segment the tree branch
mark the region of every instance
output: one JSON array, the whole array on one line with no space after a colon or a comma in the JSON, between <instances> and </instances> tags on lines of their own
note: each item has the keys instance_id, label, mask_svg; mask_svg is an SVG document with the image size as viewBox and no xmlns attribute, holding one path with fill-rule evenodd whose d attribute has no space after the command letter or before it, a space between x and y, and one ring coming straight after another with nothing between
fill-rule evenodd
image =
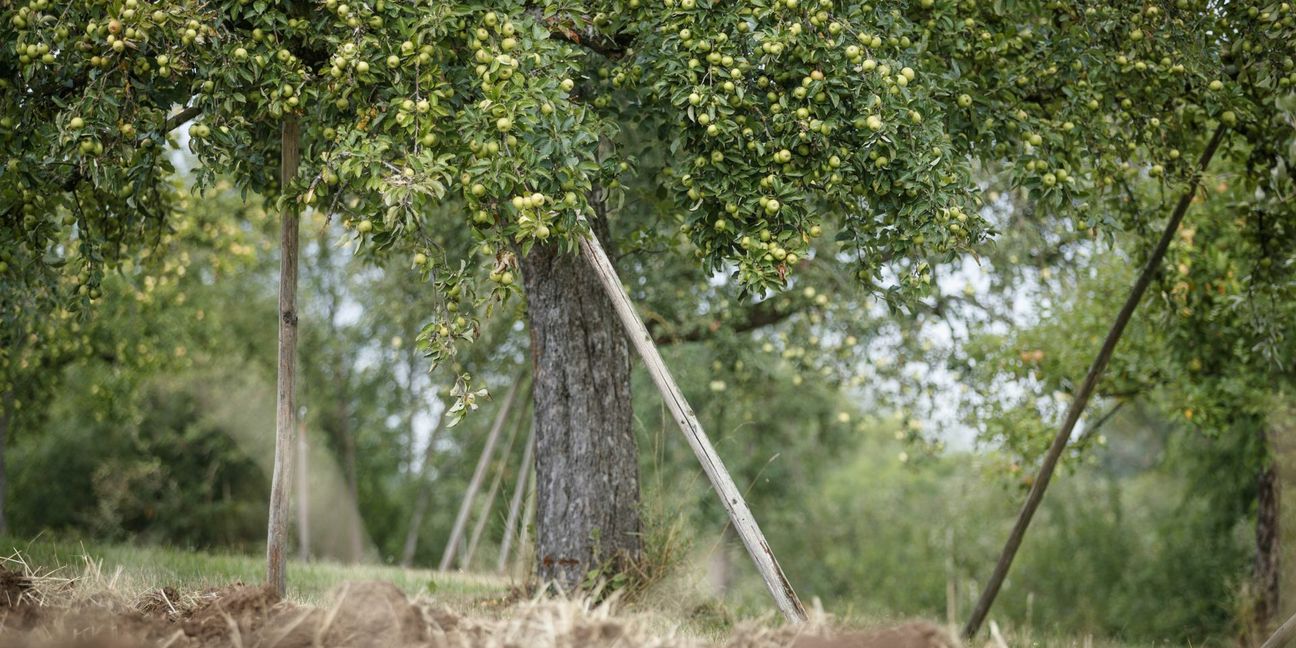
<instances>
[{"instance_id":1,"label":"tree branch","mask_svg":"<svg viewBox=\"0 0 1296 648\"><path fill-rule=\"evenodd\" d=\"M556 16L545 16L541 7L530 6L527 10L536 21L544 25L552 38L573 44L610 59L620 58L625 55L632 41L632 37L627 34L607 35L598 32L591 27L581 30L569 21L564 21Z\"/></svg>"},{"instance_id":2,"label":"tree branch","mask_svg":"<svg viewBox=\"0 0 1296 648\"><path fill-rule=\"evenodd\" d=\"M726 322L719 319L713 319L708 322L683 331L676 330L658 320L649 321L647 327L657 346L702 341L726 326ZM785 320L798 311L792 308L782 309L772 304L772 299L755 304L747 310L744 318L738 322L728 321L728 326L734 333L744 333L775 324Z\"/></svg>"},{"instance_id":3,"label":"tree branch","mask_svg":"<svg viewBox=\"0 0 1296 648\"><path fill-rule=\"evenodd\" d=\"M198 106L189 106L169 118L164 122L163 129L163 134L168 133L198 116L202 113L202 108Z\"/></svg>"}]
</instances>

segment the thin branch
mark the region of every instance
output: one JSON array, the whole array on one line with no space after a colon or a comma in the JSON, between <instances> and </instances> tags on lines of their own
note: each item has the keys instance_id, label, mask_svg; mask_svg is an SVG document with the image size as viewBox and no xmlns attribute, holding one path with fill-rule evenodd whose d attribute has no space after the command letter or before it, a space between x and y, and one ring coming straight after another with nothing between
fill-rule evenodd
<instances>
[{"instance_id":1,"label":"thin branch","mask_svg":"<svg viewBox=\"0 0 1296 648\"><path fill-rule=\"evenodd\" d=\"M189 106L169 118L164 122L163 129L163 134L168 133L198 116L202 113L202 108L198 106Z\"/></svg>"},{"instance_id":2,"label":"thin branch","mask_svg":"<svg viewBox=\"0 0 1296 648\"><path fill-rule=\"evenodd\" d=\"M703 341L726 326L722 320L715 319L683 331L672 330L658 320L649 321L646 326L658 346ZM739 321L730 323L728 327L735 333L744 333L782 322L798 311L790 308L784 309L773 305L771 299L756 304L746 311L746 317Z\"/></svg>"},{"instance_id":3,"label":"thin branch","mask_svg":"<svg viewBox=\"0 0 1296 648\"><path fill-rule=\"evenodd\" d=\"M556 16L544 16L542 8L534 6L527 8L532 17L547 28L551 37L580 47L610 59L621 58L626 54L633 38L626 34L610 35L600 33L591 27L581 30L570 21L564 21Z\"/></svg>"}]
</instances>

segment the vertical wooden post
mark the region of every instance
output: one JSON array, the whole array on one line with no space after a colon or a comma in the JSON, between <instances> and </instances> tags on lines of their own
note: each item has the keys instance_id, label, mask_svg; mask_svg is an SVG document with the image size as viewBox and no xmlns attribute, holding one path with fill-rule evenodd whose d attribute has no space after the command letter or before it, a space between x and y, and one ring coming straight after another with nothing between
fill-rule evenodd
<instances>
[{"instance_id":1,"label":"vertical wooden post","mask_svg":"<svg viewBox=\"0 0 1296 648\"><path fill-rule=\"evenodd\" d=\"M463 498L449 539L443 553L438 569L444 571L448 568L462 541L466 524L475 495L479 489L500 433L505 422L512 404L516 398L521 380L521 375L512 382L493 423L473 475Z\"/></svg>"},{"instance_id":2,"label":"vertical wooden post","mask_svg":"<svg viewBox=\"0 0 1296 648\"><path fill-rule=\"evenodd\" d=\"M517 523L528 479L532 469L535 435L535 429L533 425L528 435L523 453L523 457L515 478L516 482L511 500L499 553L496 570L499 574L504 572L517 528Z\"/></svg>"},{"instance_id":3,"label":"vertical wooden post","mask_svg":"<svg viewBox=\"0 0 1296 648\"><path fill-rule=\"evenodd\" d=\"M526 402L524 401L500 453L500 457L496 465L495 475L484 499L483 504L469 541L466 552L463 556L460 565L460 570L469 570L472 563L482 535L488 522L504 474L507 470L510 453L519 430L525 423L527 419Z\"/></svg>"},{"instance_id":4,"label":"vertical wooden post","mask_svg":"<svg viewBox=\"0 0 1296 648\"><path fill-rule=\"evenodd\" d=\"M1162 260L1197 190L1201 176L1215 153L1227 129L1224 125L1219 125L1203 151L1190 181L1125 301L1067 411L1061 428L1053 440L994 570L981 595L963 632L966 639L974 637L985 619L1009 570L1035 512L1038 508L1058 462L1077 423L1096 387L1133 313L1158 270Z\"/></svg>"},{"instance_id":5,"label":"vertical wooden post","mask_svg":"<svg viewBox=\"0 0 1296 648\"><path fill-rule=\"evenodd\" d=\"M580 240L581 255L587 260L614 306L629 339L643 360L649 373L728 513L734 528L740 537L777 605L789 622L799 623L807 620L804 608L782 570L750 510L666 366L652 339L630 300L602 246L591 232Z\"/></svg>"},{"instance_id":6,"label":"vertical wooden post","mask_svg":"<svg viewBox=\"0 0 1296 648\"><path fill-rule=\"evenodd\" d=\"M280 245L281 265L279 284L279 300L276 431L267 539L267 584L281 596L286 592L286 548L289 519L289 492L293 448L297 325L296 294L298 279L298 213L294 198L288 196L289 188L298 171L300 135L296 116L288 116L283 120L281 136L281 172L280 185L282 216Z\"/></svg>"},{"instance_id":7,"label":"vertical wooden post","mask_svg":"<svg viewBox=\"0 0 1296 648\"><path fill-rule=\"evenodd\" d=\"M299 559L303 562L310 561L310 497L308 443L304 418L298 425L297 452L297 480L295 486L297 497L297 516L299 551Z\"/></svg>"}]
</instances>

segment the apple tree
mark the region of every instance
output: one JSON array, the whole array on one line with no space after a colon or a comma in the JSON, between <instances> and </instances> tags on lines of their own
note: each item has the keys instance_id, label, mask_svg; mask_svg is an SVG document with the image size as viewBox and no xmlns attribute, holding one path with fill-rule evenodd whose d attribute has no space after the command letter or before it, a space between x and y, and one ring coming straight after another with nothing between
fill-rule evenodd
<instances>
[{"instance_id":1,"label":"apple tree","mask_svg":"<svg viewBox=\"0 0 1296 648\"><path fill-rule=\"evenodd\" d=\"M419 340L433 361L444 361L477 335L482 315L519 291L525 294L534 370L540 576L569 587L592 568L634 561L640 553L636 451L631 426L628 349L608 300L584 263L571 254L590 232L615 249L614 228L654 236L680 230L689 244L672 247L757 296L782 288L824 243L823 259L900 308L929 291L933 263L971 252L991 234L979 211L972 167L1003 170L1047 212L1107 230L1149 220L1123 210L1122 180L1146 172L1183 187L1194 172L1189 161L1215 123L1237 127L1260 162L1272 159L1273 97L1290 86L1291 8L1272 2L1148 4L1034 2L795 0L637 0L471 3L224 0L205 4L175 0L54 3L32 0L5 6L0 22L3 148L9 161L0 183L5 255L33 259L71 238L82 239L92 279L121 251L165 230L172 199L167 133L186 119L200 188L223 178L274 201L284 212L285 296L295 285L295 212L313 207L343 221L365 253L408 257L441 298ZM478 390L466 376L457 388L459 410ZM465 234L440 245L434 233L449 228ZM53 227L70 213L81 221L71 229ZM296 326L290 299L280 324Z\"/></svg>"}]
</instances>

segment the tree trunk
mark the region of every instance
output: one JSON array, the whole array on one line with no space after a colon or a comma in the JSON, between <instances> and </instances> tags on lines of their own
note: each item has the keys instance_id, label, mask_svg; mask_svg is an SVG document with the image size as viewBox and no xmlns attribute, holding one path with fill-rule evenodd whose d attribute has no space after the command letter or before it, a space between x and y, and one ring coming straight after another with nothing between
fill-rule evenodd
<instances>
[{"instance_id":1,"label":"tree trunk","mask_svg":"<svg viewBox=\"0 0 1296 648\"><path fill-rule=\"evenodd\" d=\"M291 479L295 409L294 389L296 366L297 315L296 296L298 277L298 215L296 206L289 199L284 205L280 244L281 262L279 285L279 342L277 376L276 432L267 538L267 584L282 597L286 590L286 550L289 516L289 486ZM299 128L295 117L288 117L283 121L281 139L281 193L286 196L297 173L299 160Z\"/></svg>"},{"instance_id":2,"label":"tree trunk","mask_svg":"<svg viewBox=\"0 0 1296 648\"><path fill-rule=\"evenodd\" d=\"M522 460L519 466L515 479L514 491L511 500L499 553L496 570L500 574L505 571L517 528L517 522L526 488L532 468L532 461L534 445L534 426L527 438Z\"/></svg>"},{"instance_id":3,"label":"tree trunk","mask_svg":"<svg viewBox=\"0 0 1296 648\"><path fill-rule=\"evenodd\" d=\"M1280 493L1279 484L1272 459L1266 458L1266 466L1259 472L1257 487L1257 514L1255 534L1256 550L1253 565L1253 579L1256 596L1254 626L1257 638L1265 636L1269 631L1279 610L1280 566Z\"/></svg>"},{"instance_id":4,"label":"tree trunk","mask_svg":"<svg viewBox=\"0 0 1296 648\"><path fill-rule=\"evenodd\" d=\"M6 392L0 404L3 411L0 414L0 537L8 532L5 508L7 497L7 476L6 455L8 434L10 425L13 419L12 408L14 398L12 390Z\"/></svg>"},{"instance_id":5,"label":"tree trunk","mask_svg":"<svg viewBox=\"0 0 1296 648\"><path fill-rule=\"evenodd\" d=\"M613 572L642 556L637 445L633 430L629 356L626 340L609 299L579 256L562 253L557 245L537 245L523 258L523 269L534 373L533 382L537 508L536 528L539 581L571 592L591 569L608 566ZM600 218L594 221L596 229L606 230L606 222Z\"/></svg>"},{"instance_id":6,"label":"tree trunk","mask_svg":"<svg viewBox=\"0 0 1296 648\"><path fill-rule=\"evenodd\" d=\"M581 238L579 244L582 256L611 303L627 337L634 346L669 410L725 508L730 520L777 606L790 623L802 623L807 620L804 608L773 553L743 495L738 489L668 368L597 237L592 233Z\"/></svg>"},{"instance_id":7,"label":"tree trunk","mask_svg":"<svg viewBox=\"0 0 1296 648\"><path fill-rule=\"evenodd\" d=\"M425 515L431 499L430 467L434 454L435 445L444 427L447 406L443 406L433 429L430 433L422 464L419 469L418 478L419 489L415 500L410 522L404 544L400 563L403 568L412 566L417 547L418 539Z\"/></svg>"},{"instance_id":8,"label":"tree trunk","mask_svg":"<svg viewBox=\"0 0 1296 648\"><path fill-rule=\"evenodd\" d=\"M493 454L494 448L512 405L516 398L521 377L512 382L509 390L502 403L490 431L460 506L448 541L443 553L438 569L443 571L449 568L453 558L460 548L467 520L473 503Z\"/></svg>"},{"instance_id":9,"label":"tree trunk","mask_svg":"<svg viewBox=\"0 0 1296 648\"><path fill-rule=\"evenodd\" d=\"M519 429L523 426L526 416L526 403L518 413L500 454L495 475L482 503L482 507L470 538L467 549L460 563L460 569L469 571L485 527L489 522L492 509L508 465L513 446Z\"/></svg>"}]
</instances>

